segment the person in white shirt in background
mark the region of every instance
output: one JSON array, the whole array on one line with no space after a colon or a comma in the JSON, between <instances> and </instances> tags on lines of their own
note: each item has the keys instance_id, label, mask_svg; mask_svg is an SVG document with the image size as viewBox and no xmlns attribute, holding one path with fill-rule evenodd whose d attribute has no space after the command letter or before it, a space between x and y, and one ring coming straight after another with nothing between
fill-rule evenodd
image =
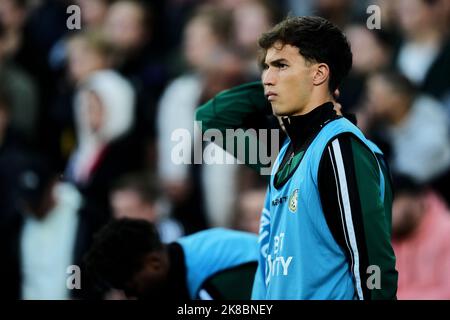
<instances>
[{"instance_id":1,"label":"person in white shirt in background","mask_svg":"<svg viewBox=\"0 0 450 320\"><path fill-rule=\"evenodd\" d=\"M20 233L18 237L18 249L20 265L21 281L20 285L21 299L27 299L39 300L43 299L60 300L73 298L66 282L69 276L67 272L69 266L75 264L75 249L77 241L77 234L79 223L79 211L84 203L82 197L73 185L58 180L58 176L42 160L36 160L26 167L19 178L20 198L23 218Z\"/></svg>"},{"instance_id":2,"label":"person in white shirt in background","mask_svg":"<svg viewBox=\"0 0 450 320\"><path fill-rule=\"evenodd\" d=\"M387 71L380 71L372 75L368 81L368 111L373 120L379 121L384 129L383 132L392 147L391 167L394 171L409 175L419 182L427 182L446 171L450 168L450 138L448 125L444 107L436 100L429 96L418 93L412 83L403 76L395 72Z\"/></svg>"},{"instance_id":3,"label":"person in white shirt in background","mask_svg":"<svg viewBox=\"0 0 450 320\"><path fill-rule=\"evenodd\" d=\"M421 93L415 87L404 75L391 71L381 71L373 74L367 82L368 90L368 97L365 116L370 119L367 123L378 124L377 130L371 130L391 147L391 154L387 153L387 157L393 172L410 176L416 182L430 184L450 203L450 193L448 187L448 180L450 176L450 136L445 107L437 100L428 95Z\"/></svg>"}]
</instances>

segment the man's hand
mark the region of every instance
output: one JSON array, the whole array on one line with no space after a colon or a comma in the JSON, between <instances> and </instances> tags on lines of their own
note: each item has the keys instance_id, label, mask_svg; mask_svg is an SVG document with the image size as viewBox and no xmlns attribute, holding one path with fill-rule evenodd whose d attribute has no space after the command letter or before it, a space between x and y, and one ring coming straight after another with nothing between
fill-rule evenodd
<instances>
[{"instance_id":1,"label":"man's hand","mask_svg":"<svg viewBox=\"0 0 450 320\"><path fill-rule=\"evenodd\" d=\"M333 100L334 108L334 109L338 115L342 115L342 106L341 104L337 102L338 97L339 99L340 93L339 89L336 89L333 94L334 102Z\"/></svg>"}]
</instances>

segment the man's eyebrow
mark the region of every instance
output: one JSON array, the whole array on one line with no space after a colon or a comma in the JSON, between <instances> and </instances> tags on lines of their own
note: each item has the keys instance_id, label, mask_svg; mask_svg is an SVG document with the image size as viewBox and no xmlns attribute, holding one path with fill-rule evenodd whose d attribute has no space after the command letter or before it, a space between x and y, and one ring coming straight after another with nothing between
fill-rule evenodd
<instances>
[{"instance_id":1,"label":"man's eyebrow","mask_svg":"<svg viewBox=\"0 0 450 320\"><path fill-rule=\"evenodd\" d=\"M284 58L278 58L280 59L276 59L268 62L266 61L265 60L264 64L276 65L280 63L289 63L287 62L289 61Z\"/></svg>"}]
</instances>

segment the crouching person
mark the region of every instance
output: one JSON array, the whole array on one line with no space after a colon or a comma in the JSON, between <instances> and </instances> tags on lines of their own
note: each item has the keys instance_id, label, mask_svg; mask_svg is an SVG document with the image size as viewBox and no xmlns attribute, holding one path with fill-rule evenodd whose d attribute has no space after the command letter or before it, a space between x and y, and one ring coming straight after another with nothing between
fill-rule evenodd
<instances>
[{"instance_id":1,"label":"crouching person","mask_svg":"<svg viewBox=\"0 0 450 320\"><path fill-rule=\"evenodd\" d=\"M147 299L155 301L168 301L175 303L196 299L231 299L235 300L250 299L253 282L257 264L258 251L257 236L249 233L218 228L206 230L179 239L175 242L168 244L162 243L154 225L144 220L130 219L118 219L110 222L96 235L92 246L85 258L87 269L91 277L104 286L111 288L122 290L128 298Z\"/></svg>"}]
</instances>

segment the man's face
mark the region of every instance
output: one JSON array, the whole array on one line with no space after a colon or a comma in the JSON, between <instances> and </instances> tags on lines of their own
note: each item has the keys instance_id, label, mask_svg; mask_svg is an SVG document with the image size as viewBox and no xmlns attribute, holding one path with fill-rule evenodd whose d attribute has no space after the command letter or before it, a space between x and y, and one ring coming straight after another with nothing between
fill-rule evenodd
<instances>
[{"instance_id":1,"label":"man's face","mask_svg":"<svg viewBox=\"0 0 450 320\"><path fill-rule=\"evenodd\" d=\"M85 39L77 38L79 39L73 39L69 42L68 49L68 68L71 79L77 83L81 82L87 78L91 74L95 71L106 68L108 67L107 59L103 56L91 48L88 44Z\"/></svg>"},{"instance_id":2,"label":"man's face","mask_svg":"<svg viewBox=\"0 0 450 320\"><path fill-rule=\"evenodd\" d=\"M208 21L203 18L196 18L189 22L185 30L183 46L185 56L188 62L192 67L202 69L210 63L209 61L217 54L219 46L219 40L211 29Z\"/></svg>"},{"instance_id":3,"label":"man's face","mask_svg":"<svg viewBox=\"0 0 450 320\"><path fill-rule=\"evenodd\" d=\"M0 19L7 30L8 29L12 29L17 30L22 27L26 18L26 13L25 9L24 9L19 6L15 4L15 1L9 0L0 0Z\"/></svg>"},{"instance_id":4,"label":"man's face","mask_svg":"<svg viewBox=\"0 0 450 320\"><path fill-rule=\"evenodd\" d=\"M122 50L134 50L140 48L146 40L146 31L144 24L144 19L145 13L140 6L131 1L119 1L112 4L106 16L105 27L105 33L109 40L111 41Z\"/></svg>"},{"instance_id":5,"label":"man's face","mask_svg":"<svg viewBox=\"0 0 450 320\"><path fill-rule=\"evenodd\" d=\"M310 99L313 87L313 77L314 71L313 64L308 63L300 54L297 47L276 42L272 47L268 49L265 57L264 68L262 75L262 80L266 97L270 101L273 111L276 116L283 116L300 115L305 113L305 107L308 103Z\"/></svg>"},{"instance_id":6,"label":"man's face","mask_svg":"<svg viewBox=\"0 0 450 320\"><path fill-rule=\"evenodd\" d=\"M390 51L385 48L377 39L374 33L364 26L354 25L347 28L345 32L352 48L353 54L353 70L359 73L367 74L375 70L379 70L386 66L389 61L390 55Z\"/></svg>"},{"instance_id":7,"label":"man's face","mask_svg":"<svg viewBox=\"0 0 450 320\"><path fill-rule=\"evenodd\" d=\"M148 300L157 300L166 298L167 290L166 285L169 267L169 262L167 254L163 252L154 252L148 254L144 259L143 266L125 285L124 291L127 297Z\"/></svg>"},{"instance_id":8,"label":"man's face","mask_svg":"<svg viewBox=\"0 0 450 320\"><path fill-rule=\"evenodd\" d=\"M87 25L97 27L102 25L104 19L108 9L108 4L106 0L78 0L77 3L81 9L83 22Z\"/></svg>"},{"instance_id":9,"label":"man's face","mask_svg":"<svg viewBox=\"0 0 450 320\"><path fill-rule=\"evenodd\" d=\"M390 118L395 109L398 104L398 94L395 93L392 88L382 77L378 76L373 76L368 80L367 87L368 102L369 104L370 110L377 118L383 119Z\"/></svg>"},{"instance_id":10,"label":"man's face","mask_svg":"<svg viewBox=\"0 0 450 320\"><path fill-rule=\"evenodd\" d=\"M412 35L416 34L419 30L423 30L424 26L428 26L434 21L432 20L436 18L433 14L432 10L430 10L430 6L425 3L425 1L417 0L402 0L394 2L394 8L398 19L398 23L403 30L407 35Z\"/></svg>"},{"instance_id":11,"label":"man's face","mask_svg":"<svg viewBox=\"0 0 450 320\"><path fill-rule=\"evenodd\" d=\"M113 214L115 218L119 219L123 218L140 219L144 219L153 223L157 221L156 211L153 205L146 202L140 197L138 193L133 190L126 189L122 190L118 190L112 193L111 198L111 205L113 209Z\"/></svg>"}]
</instances>

